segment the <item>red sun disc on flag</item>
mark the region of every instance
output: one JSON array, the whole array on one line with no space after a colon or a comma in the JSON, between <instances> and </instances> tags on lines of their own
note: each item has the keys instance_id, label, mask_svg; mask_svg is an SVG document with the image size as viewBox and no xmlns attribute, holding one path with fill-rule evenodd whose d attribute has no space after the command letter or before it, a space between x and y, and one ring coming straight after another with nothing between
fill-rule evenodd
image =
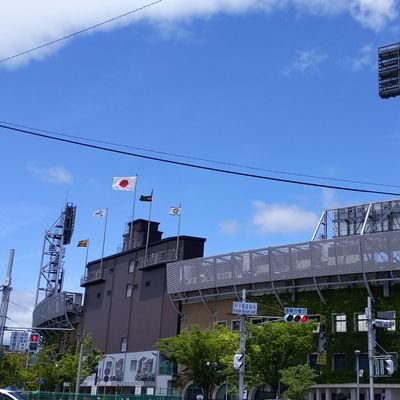
<instances>
[{"instance_id":1,"label":"red sun disc on flag","mask_svg":"<svg viewBox=\"0 0 400 400\"><path fill-rule=\"evenodd\" d=\"M129 181L127 179L123 179L121 180L120 181L118 185L122 188L126 188L129 184Z\"/></svg>"}]
</instances>

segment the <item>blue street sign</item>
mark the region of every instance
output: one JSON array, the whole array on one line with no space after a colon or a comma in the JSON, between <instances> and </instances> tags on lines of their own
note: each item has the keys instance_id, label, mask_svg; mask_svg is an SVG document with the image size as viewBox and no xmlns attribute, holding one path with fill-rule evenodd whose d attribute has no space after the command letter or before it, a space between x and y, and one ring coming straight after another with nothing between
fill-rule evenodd
<instances>
[{"instance_id":1,"label":"blue street sign","mask_svg":"<svg viewBox=\"0 0 400 400\"><path fill-rule=\"evenodd\" d=\"M307 315L308 313L308 312L307 308L301 308L285 307L284 310L284 314L290 314Z\"/></svg>"},{"instance_id":2,"label":"blue street sign","mask_svg":"<svg viewBox=\"0 0 400 400\"><path fill-rule=\"evenodd\" d=\"M257 315L257 303L241 302L233 302L233 306L232 311L233 314L246 315Z\"/></svg>"}]
</instances>

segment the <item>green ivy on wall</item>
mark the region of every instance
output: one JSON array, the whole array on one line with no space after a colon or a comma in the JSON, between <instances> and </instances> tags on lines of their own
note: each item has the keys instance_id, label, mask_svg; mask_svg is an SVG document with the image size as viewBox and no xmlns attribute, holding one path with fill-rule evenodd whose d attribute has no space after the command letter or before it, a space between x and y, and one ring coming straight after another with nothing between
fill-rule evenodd
<instances>
[{"instance_id":1,"label":"green ivy on wall","mask_svg":"<svg viewBox=\"0 0 400 400\"><path fill-rule=\"evenodd\" d=\"M367 353L368 347L367 332L355 332L355 313L364 314L367 306L368 291L364 288L352 286L335 289L328 289L320 292L325 301L324 304L316 291L297 291L293 297L292 292L278 295L285 307L299 307L308 309L308 314L312 316L324 316L326 320L327 342L327 349L326 365L320 365L318 370L319 374L318 383L349 383L355 381L355 365L356 361L354 351L359 350L363 353ZM380 311L395 311L397 316L400 306L400 285L391 285L389 289L389 297L384 297L383 286L372 286L371 290L374 301L372 305L373 312ZM391 332L377 327L376 334L376 340L378 344L376 348L376 354L393 353L400 353L400 325L396 320L396 330ZM258 302L258 315L283 316L283 309L274 295L254 296L250 301ZM347 332L334 333L332 324L333 320L332 314L346 314L347 326ZM346 354L346 364L344 369L339 371L333 371L333 356L337 353ZM375 378L375 382L398 382L400 375L400 371L396 371L392 377ZM360 381L367 383L369 379L369 372L367 369ZM318 334L315 334L315 351L317 351L317 344Z\"/></svg>"}]
</instances>

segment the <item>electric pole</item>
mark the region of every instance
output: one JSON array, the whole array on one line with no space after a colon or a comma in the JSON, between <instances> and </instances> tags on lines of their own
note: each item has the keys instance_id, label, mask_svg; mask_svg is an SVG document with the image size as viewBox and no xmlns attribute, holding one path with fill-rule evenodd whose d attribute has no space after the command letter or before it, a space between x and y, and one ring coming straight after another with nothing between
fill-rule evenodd
<instances>
[{"instance_id":1,"label":"electric pole","mask_svg":"<svg viewBox=\"0 0 400 400\"><path fill-rule=\"evenodd\" d=\"M3 344L4 334L7 316L10 293L12 289L11 286L11 278L13 262L15 250L11 248L10 252L7 273L2 286L2 297L0 307L0 354L4 353L3 352Z\"/></svg>"}]
</instances>

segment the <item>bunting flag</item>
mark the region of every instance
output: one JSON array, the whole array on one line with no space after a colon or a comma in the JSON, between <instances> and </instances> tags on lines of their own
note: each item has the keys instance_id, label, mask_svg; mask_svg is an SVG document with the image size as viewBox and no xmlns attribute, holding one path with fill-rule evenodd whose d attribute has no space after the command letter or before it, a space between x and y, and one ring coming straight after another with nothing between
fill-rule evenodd
<instances>
[{"instance_id":1,"label":"bunting flag","mask_svg":"<svg viewBox=\"0 0 400 400\"><path fill-rule=\"evenodd\" d=\"M93 213L93 217L105 217L107 212L106 209L104 209L102 210L94 211Z\"/></svg>"},{"instance_id":2,"label":"bunting flag","mask_svg":"<svg viewBox=\"0 0 400 400\"><path fill-rule=\"evenodd\" d=\"M131 176L133 177L114 177L113 180L112 189L115 190L129 191L133 191L135 190L137 177L135 176Z\"/></svg>"},{"instance_id":3,"label":"bunting flag","mask_svg":"<svg viewBox=\"0 0 400 400\"><path fill-rule=\"evenodd\" d=\"M152 195L141 195L139 199L140 201L147 202L152 202Z\"/></svg>"},{"instance_id":4,"label":"bunting flag","mask_svg":"<svg viewBox=\"0 0 400 400\"><path fill-rule=\"evenodd\" d=\"M169 215L177 216L181 215L181 207L170 207L169 210Z\"/></svg>"},{"instance_id":5,"label":"bunting flag","mask_svg":"<svg viewBox=\"0 0 400 400\"><path fill-rule=\"evenodd\" d=\"M87 238L86 240L82 240L78 241L77 246L78 247L88 247L88 243L89 241Z\"/></svg>"}]
</instances>

